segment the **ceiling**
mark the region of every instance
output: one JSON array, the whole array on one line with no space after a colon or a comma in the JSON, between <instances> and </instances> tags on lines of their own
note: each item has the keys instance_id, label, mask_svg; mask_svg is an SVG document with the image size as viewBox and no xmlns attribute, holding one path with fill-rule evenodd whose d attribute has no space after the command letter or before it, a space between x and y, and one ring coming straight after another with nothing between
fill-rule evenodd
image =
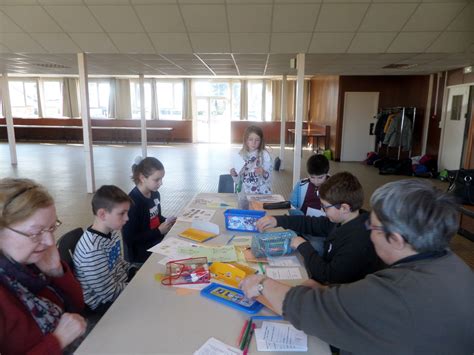
<instances>
[{"instance_id":1,"label":"ceiling","mask_svg":"<svg viewBox=\"0 0 474 355\"><path fill-rule=\"evenodd\" d=\"M250 76L296 74L289 66L289 60L298 53L306 53L306 74L376 75L389 74L425 74L467 66L474 63L474 1L457 0L181 0L0 0L0 72L12 74L47 74L70 75L78 73L76 52L88 52L88 72L92 75L187 75L224 76L239 75ZM389 64L412 64L409 69L382 69Z\"/></svg>"}]
</instances>

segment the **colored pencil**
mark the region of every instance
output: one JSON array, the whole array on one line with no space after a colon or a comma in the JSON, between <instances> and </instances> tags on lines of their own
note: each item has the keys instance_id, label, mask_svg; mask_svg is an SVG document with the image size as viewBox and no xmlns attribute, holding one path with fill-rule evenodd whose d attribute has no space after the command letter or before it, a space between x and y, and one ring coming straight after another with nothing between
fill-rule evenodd
<instances>
[{"instance_id":1,"label":"colored pencil","mask_svg":"<svg viewBox=\"0 0 474 355\"><path fill-rule=\"evenodd\" d=\"M258 265L260 269L262 275L265 275L265 271L261 262L258 262Z\"/></svg>"},{"instance_id":2,"label":"colored pencil","mask_svg":"<svg viewBox=\"0 0 474 355\"><path fill-rule=\"evenodd\" d=\"M251 331L250 332L247 338L245 346L244 345L243 355L247 355L249 350L250 345L252 337L253 334L256 326L255 327L255 323L252 323Z\"/></svg>"},{"instance_id":3,"label":"colored pencil","mask_svg":"<svg viewBox=\"0 0 474 355\"><path fill-rule=\"evenodd\" d=\"M250 318L247 324L246 331L245 329L244 335L241 341L240 346L239 345L240 350L243 350L245 346L248 336L250 332L251 327L253 323L252 322Z\"/></svg>"},{"instance_id":4,"label":"colored pencil","mask_svg":"<svg viewBox=\"0 0 474 355\"><path fill-rule=\"evenodd\" d=\"M243 336L248 325L249 321L250 320L246 320L246 321L243 326L238 339L237 344L239 347L242 341L243 337Z\"/></svg>"},{"instance_id":5,"label":"colored pencil","mask_svg":"<svg viewBox=\"0 0 474 355\"><path fill-rule=\"evenodd\" d=\"M226 245L229 245L235 237L235 235L234 235L227 241Z\"/></svg>"}]
</instances>

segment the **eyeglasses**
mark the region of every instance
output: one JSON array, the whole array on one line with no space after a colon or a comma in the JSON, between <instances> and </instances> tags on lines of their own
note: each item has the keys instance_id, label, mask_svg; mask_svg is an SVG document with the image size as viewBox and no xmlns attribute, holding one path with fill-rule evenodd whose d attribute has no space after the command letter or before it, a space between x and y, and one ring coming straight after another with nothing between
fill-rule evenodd
<instances>
[{"instance_id":1,"label":"eyeglasses","mask_svg":"<svg viewBox=\"0 0 474 355\"><path fill-rule=\"evenodd\" d=\"M54 233L62 223L61 221L57 219L54 225L49 228L43 229L36 233L32 234L28 234L9 227L4 227L16 233L26 237L30 239L33 242L38 242L44 234L49 233Z\"/></svg>"},{"instance_id":2,"label":"eyeglasses","mask_svg":"<svg viewBox=\"0 0 474 355\"><path fill-rule=\"evenodd\" d=\"M372 225L369 219L368 218L365 222L365 225L366 229L371 231L374 230L381 231L385 233L387 233L387 231L385 227L381 226Z\"/></svg>"},{"instance_id":3,"label":"eyeglasses","mask_svg":"<svg viewBox=\"0 0 474 355\"><path fill-rule=\"evenodd\" d=\"M321 208L324 212L325 211L330 208L333 207L337 209L340 209L341 205L341 204L326 205L326 206L322 204L321 203Z\"/></svg>"}]
</instances>

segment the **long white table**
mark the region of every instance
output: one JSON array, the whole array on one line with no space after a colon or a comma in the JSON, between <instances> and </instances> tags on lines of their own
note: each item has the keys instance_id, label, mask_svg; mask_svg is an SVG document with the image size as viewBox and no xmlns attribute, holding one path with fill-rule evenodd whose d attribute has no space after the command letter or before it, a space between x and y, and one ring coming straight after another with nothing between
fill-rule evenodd
<instances>
[{"instance_id":1,"label":"long white table","mask_svg":"<svg viewBox=\"0 0 474 355\"><path fill-rule=\"evenodd\" d=\"M202 297L197 290L186 294L177 295L177 288L164 286L154 278L155 273L164 273L164 266L157 262L164 257L154 253L147 261L122 293L77 350L74 354L191 354L202 346L210 337L214 337L235 347L241 328L250 315ZM217 210L211 221L220 225L221 235L207 242L208 245L224 245L233 233L225 229L223 213L226 207ZM315 337L308 336L308 354L331 355L328 344ZM187 223L178 221L169 232L166 238L173 237L191 225ZM200 198L218 197L228 202L235 201L235 194L198 194ZM248 353L258 354L253 338ZM260 314L271 315L270 311L264 309ZM301 272L306 277L306 273L302 267ZM238 235L246 234L238 232Z\"/></svg>"}]
</instances>

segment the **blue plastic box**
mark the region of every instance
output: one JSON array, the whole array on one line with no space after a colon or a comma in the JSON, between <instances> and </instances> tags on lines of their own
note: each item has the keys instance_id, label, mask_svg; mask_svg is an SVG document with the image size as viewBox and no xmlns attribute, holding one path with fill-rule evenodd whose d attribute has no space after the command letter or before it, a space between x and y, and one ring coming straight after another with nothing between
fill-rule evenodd
<instances>
[{"instance_id":1,"label":"blue plastic box","mask_svg":"<svg viewBox=\"0 0 474 355\"><path fill-rule=\"evenodd\" d=\"M235 231L252 232L257 232L256 224L257 220L264 216L266 213L265 211L249 210L231 209L227 209L224 213L226 229Z\"/></svg>"}]
</instances>

